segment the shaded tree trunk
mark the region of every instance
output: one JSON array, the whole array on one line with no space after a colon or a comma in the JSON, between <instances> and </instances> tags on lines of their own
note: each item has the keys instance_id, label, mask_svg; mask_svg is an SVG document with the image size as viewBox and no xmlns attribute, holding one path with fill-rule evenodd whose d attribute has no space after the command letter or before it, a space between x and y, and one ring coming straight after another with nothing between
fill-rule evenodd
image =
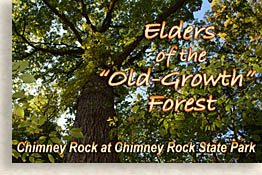
<instances>
[{"instance_id":1,"label":"shaded tree trunk","mask_svg":"<svg viewBox=\"0 0 262 175\"><path fill-rule=\"evenodd\" d=\"M85 144L92 144L93 140L98 146L97 153L78 153L68 152L65 156L64 161L70 163L94 163L119 162L118 154L114 150L114 144L116 140L109 140L109 132L111 128L109 126L108 118L114 116L114 99L113 88L108 86L106 80L102 78L97 75L91 75L89 79L84 88L78 100L77 107L77 112L75 122L73 128L81 128L84 135L84 139L73 139L72 141ZM101 145L109 143L110 141L112 144L112 153L101 153Z\"/></svg>"}]
</instances>

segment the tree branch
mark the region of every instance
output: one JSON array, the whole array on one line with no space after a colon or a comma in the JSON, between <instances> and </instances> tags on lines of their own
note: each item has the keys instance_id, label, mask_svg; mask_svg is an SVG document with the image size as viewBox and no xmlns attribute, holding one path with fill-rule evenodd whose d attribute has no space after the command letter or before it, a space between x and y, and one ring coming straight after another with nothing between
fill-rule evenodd
<instances>
[{"instance_id":1,"label":"tree branch","mask_svg":"<svg viewBox=\"0 0 262 175\"><path fill-rule=\"evenodd\" d=\"M114 8L117 1L118 0L112 0L109 5L108 10L106 16L106 17L103 22L101 30L99 32L103 33L104 32L109 28L111 21L112 17L112 13Z\"/></svg>"},{"instance_id":2,"label":"tree branch","mask_svg":"<svg viewBox=\"0 0 262 175\"><path fill-rule=\"evenodd\" d=\"M23 35L22 35L19 33L13 20L12 21L12 25L15 32L24 42L33 48L34 48L35 52L38 51L46 52L50 53L54 55L62 55L60 56L65 55L71 54L82 53L80 54L84 53L84 50L80 48L78 49L70 50L58 49L54 50L46 48L39 47L35 45L31 42L27 40L27 38Z\"/></svg>"},{"instance_id":3,"label":"tree branch","mask_svg":"<svg viewBox=\"0 0 262 175\"><path fill-rule=\"evenodd\" d=\"M109 27L116 28L127 28L127 26L120 24L118 25L109 25Z\"/></svg>"},{"instance_id":4,"label":"tree branch","mask_svg":"<svg viewBox=\"0 0 262 175\"><path fill-rule=\"evenodd\" d=\"M136 37L136 40L129 45L125 48L122 54L120 54L119 58L116 62L117 65L121 65L121 64L130 54L140 43L143 40L144 36L144 32L143 34ZM175 5L171 7L166 11L159 16L156 20L155 22L161 22L167 18L172 14L176 12L176 11L180 9L187 0L179 0ZM155 21L151 22L152 23Z\"/></svg>"},{"instance_id":5,"label":"tree branch","mask_svg":"<svg viewBox=\"0 0 262 175\"><path fill-rule=\"evenodd\" d=\"M92 24L87 14L86 9L87 11L86 5L83 0L79 1L81 2L82 10L82 12L81 12L85 19L86 19L87 23L89 26L89 28L95 32L97 32L97 31L96 27Z\"/></svg>"},{"instance_id":6,"label":"tree branch","mask_svg":"<svg viewBox=\"0 0 262 175\"><path fill-rule=\"evenodd\" d=\"M132 63L133 65L133 62L141 57L142 57L143 54L146 50L147 49L149 48L149 45L144 46L135 56L134 56L129 59L128 59L127 63L131 65ZM118 68L120 68L120 65L118 65Z\"/></svg>"},{"instance_id":7,"label":"tree branch","mask_svg":"<svg viewBox=\"0 0 262 175\"><path fill-rule=\"evenodd\" d=\"M82 43L82 39L80 34L76 28L75 28L74 24L69 21L63 13L61 15L55 7L52 7L48 1L49 0L43 0L43 1L49 9L59 17L72 31L76 36L78 40L80 43L81 45Z\"/></svg>"},{"instance_id":8,"label":"tree branch","mask_svg":"<svg viewBox=\"0 0 262 175\"><path fill-rule=\"evenodd\" d=\"M15 60L22 60L33 55L33 54L37 52L38 51L34 49L34 50L24 55L21 55L21 54L14 51L14 53L17 53L17 55L21 56Z\"/></svg>"},{"instance_id":9,"label":"tree branch","mask_svg":"<svg viewBox=\"0 0 262 175\"><path fill-rule=\"evenodd\" d=\"M117 66L121 65L121 64L130 54L139 44L143 38L143 35L139 35L141 36L137 36L136 40L132 43L126 47L122 53L121 55L120 53L120 55L116 61L116 65L119 65Z\"/></svg>"},{"instance_id":10,"label":"tree branch","mask_svg":"<svg viewBox=\"0 0 262 175\"><path fill-rule=\"evenodd\" d=\"M67 46L65 47L80 49L80 47L75 46L71 46L67 44L63 43L58 43L60 44L56 43L52 43L40 42L32 42L32 41L29 43L33 44L46 45L61 46ZM27 42L19 41L12 41L15 43L22 44L20 43L24 44L23 43L27 44Z\"/></svg>"}]
</instances>

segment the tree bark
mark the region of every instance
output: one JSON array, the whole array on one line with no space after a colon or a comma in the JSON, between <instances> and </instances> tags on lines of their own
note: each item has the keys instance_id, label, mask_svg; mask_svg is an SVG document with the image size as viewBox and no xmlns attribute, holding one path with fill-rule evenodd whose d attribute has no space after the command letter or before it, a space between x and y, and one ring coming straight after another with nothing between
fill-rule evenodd
<instances>
[{"instance_id":1,"label":"tree bark","mask_svg":"<svg viewBox=\"0 0 262 175\"><path fill-rule=\"evenodd\" d=\"M77 107L77 112L73 128L81 128L84 135L84 139L78 139L74 138L72 141L85 144L92 144L92 141L99 145L96 153L78 153L68 152L65 156L64 161L70 163L112 163L119 162L118 154L114 150L114 144L116 141L116 139L112 140L109 140L109 132L111 128L109 126L108 118L114 116L114 99L113 88L107 85L106 80L102 78L97 75L91 75L89 79L84 88L78 100ZM101 153L101 144L107 144L111 141L112 145L111 153Z\"/></svg>"}]
</instances>

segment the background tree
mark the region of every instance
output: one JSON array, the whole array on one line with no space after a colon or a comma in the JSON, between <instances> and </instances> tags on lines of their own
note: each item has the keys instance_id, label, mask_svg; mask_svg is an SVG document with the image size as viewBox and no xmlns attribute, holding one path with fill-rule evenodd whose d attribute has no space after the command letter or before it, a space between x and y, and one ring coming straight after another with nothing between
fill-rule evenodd
<instances>
[{"instance_id":1,"label":"background tree","mask_svg":"<svg viewBox=\"0 0 262 175\"><path fill-rule=\"evenodd\" d=\"M121 135L124 140L130 140L141 143L162 143L167 144L170 140L174 140L180 143L188 143L191 141L198 143L202 141L214 143L225 143L229 144L233 141L245 144L252 142L256 144L256 153L240 153L236 152L232 153L228 152L224 154L218 153L182 153L174 155L174 153L167 154L165 152L159 156L155 154L123 154L124 160L134 162L140 161L149 162L155 161L158 162L261 162L261 28L260 24L261 6L261 2L256 1L212 1L212 11L206 14L205 19L195 23L195 26L205 26L214 25L216 29L217 37L210 41L206 41L200 39L196 42L190 43L194 49L200 51L204 49L208 52L208 60L203 64L196 64L192 62L186 63L179 63L179 54L174 60L171 65L182 74L199 73L207 73L208 76L212 75L216 76L224 70L227 70L230 75L235 67L237 72L246 74L249 70L253 69L258 72L255 77L246 79L242 87L223 87L220 83L215 87L210 86L204 87L203 85L193 88L188 84L177 91L169 87L164 87L158 84L153 88L146 89L146 95L164 95L170 98L174 98L187 99L193 96L196 98L207 97L211 94L218 100L216 107L216 111L212 112L204 111L187 113L183 111L179 113L162 113L160 108L156 108L153 114L147 113L141 118L141 113L148 108L140 109L135 105L142 106L148 99L134 103L133 112L139 112L137 116L130 110L126 112L121 112L120 116L124 116L129 117L131 112L132 117L123 122ZM162 69L156 77L161 77L172 70L165 70L165 63L153 67ZM184 43L182 47L187 48L188 43Z\"/></svg>"},{"instance_id":2,"label":"background tree","mask_svg":"<svg viewBox=\"0 0 262 175\"><path fill-rule=\"evenodd\" d=\"M46 154L32 153L27 152L21 153L18 152L16 146L20 141L25 141L25 143L29 143L34 144L34 142L41 144L62 144L61 139L63 131L61 127L56 123L57 116L62 112L57 110L57 102L58 94L55 89L50 89L41 86L37 87L34 85L36 82L33 76L28 73L25 73L26 69L28 69L28 61L21 61L19 62L14 62L12 68L13 89L12 103L13 101L12 124L12 148L13 162L30 162L34 163L51 162L62 162L63 155L61 154L50 153ZM25 92L26 91L31 91L31 93ZM34 87L33 90L29 87Z\"/></svg>"},{"instance_id":3,"label":"background tree","mask_svg":"<svg viewBox=\"0 0 262 175\"><path fill-rule=\"evenodd\" d=\"M123 122L122 133L123 140L130 140L141 143L162 143L167 144L170 140L174 140L180 143L188 143L191 141L198 143L202 141L214 143L230 143L234 141L245 144L252 142L256 144L256 153L240 153L236 152L232 153L228 152L224 154L218 153L175 153L164 153L159 156L155 154L123 154L124 160L134 162L140 161L149 162L238 162L261 162L261 65L261 24L261 1L213 1L211 5L212 11L206 14L205 19L193 22L195 26L206 26L215 25L217 37L210 41L207 41L199 39L198 42L188 43L183 43L183 48L187 48L191 45L196 50L200 51L204 49L208 52L208 60L203 64L197 64L190 62L186 64L178 62L179 56L173 58L172 67L182 74L199 73L205 73L216 76L224 70L228 70L230 75L235 67L237 72L246 74L249 70L253 69L258 72L254 78L246 79L242 87L223 87L220 83L215 87L209 86L205 87L203 86L192 88L189 84L177 91L170 87L166 88L158 84L153 88L146 89L146 95L164 95L170 98L174 98L187 99L193 96L197 98L207 97L212 93L218 101L215 112L202 111L201 113L197 112L163 113L160 108L156 108L153 114L147 113L143 117L139 117L147 108L142 109L135 106L143 106L143 103L149 101L146 99L134 104L133 112L138 112L140 115L135 115L131 110L127 112L121 112L120 116L124 116L129 117L131 112L132 118ZM161 69L160 73L155 76L160 77L171 71L165 69L165 63L153 67Z\"/></svg>"},{"instance_id":4,"label":"background tree","mask_svg":"<svg viewBox=\"0 0 262 175\"><path fill-rule=\"evenodd\" d=\"M212 6L212 11L214 12L209 13L207 18L210 24L216 25L217 32L220 38L220 41L215 41L215 45L210 46L206 48L214 48L213 53L218 59L212 61L213 65L219 65L228 70L236 68L238 72L242 72L247 73L251 68L258 72L253 79L248 79L241 88L239 87L220 89L222 90L219 96L227 97L224 103L220 105L221 109L220 115L222 119L227 118L223 125L227 127L228 133L231 133L231 138L239 142L246 143L255 142L257 145L256 150L256 154L248 154L244 153L240 154L234 153L234 156L226 155L226 161L249 162L261 162L262 158L261 151L261 136L262 132L261 127L262 116L261 109L261 75L262 71L261 66L262 37L261 19L261 14L262 6L261 1L213 1ZM211 64L210 68L213 69Z\"/></svg>"}]
</instances>

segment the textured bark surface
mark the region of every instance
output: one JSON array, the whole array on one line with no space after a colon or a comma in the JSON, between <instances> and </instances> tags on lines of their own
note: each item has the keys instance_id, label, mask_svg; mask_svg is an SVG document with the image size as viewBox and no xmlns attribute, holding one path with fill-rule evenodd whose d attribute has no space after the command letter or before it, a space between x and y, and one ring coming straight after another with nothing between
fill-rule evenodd
<instances>
[{"instance_id":1,"label":"textured bark surface","mask_svg":"<svg viewBox=\"0 0 262 175\"><path fill-rule=\"evenodd\" d=\"M119 158L117 152L105 153L100 153L101 145L103 144L111 142L113 146L116 140L109 140L109 135L110 128L107 119L114 116L114 99L113 88L108 86L105 80L97 75L92 75L86 84L77 104L77 112L75 122L73 128L81 128L84 135L84 139L73 139L72 141L85 144L92 144L93 140L98 146L98 153L67 153L65 156L65 162L72 163L94 163L119 162ZM112 145L112 151L115 149Z\"/></svg>"}]
</instances>

